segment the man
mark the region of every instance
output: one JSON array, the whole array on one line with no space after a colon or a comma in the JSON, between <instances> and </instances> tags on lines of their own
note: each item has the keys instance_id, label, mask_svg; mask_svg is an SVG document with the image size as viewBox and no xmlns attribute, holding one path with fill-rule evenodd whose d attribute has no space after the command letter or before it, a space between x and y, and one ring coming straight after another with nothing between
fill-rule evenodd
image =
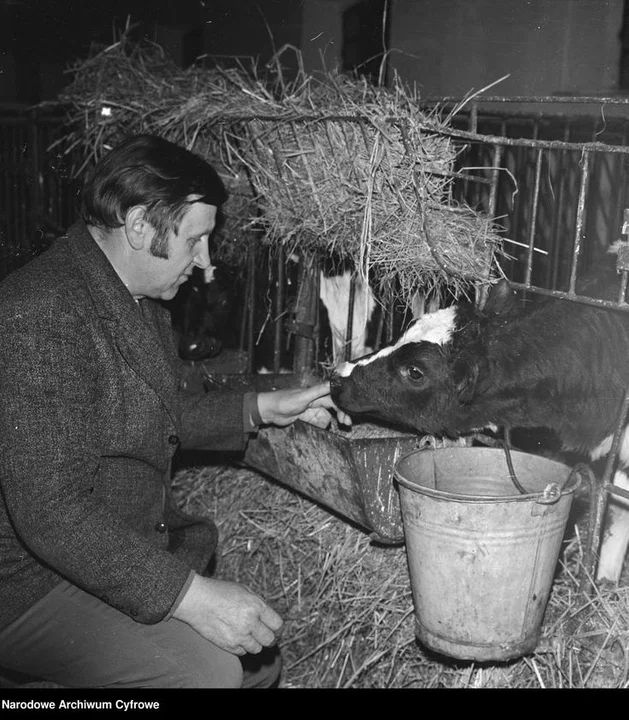
<instances>
[{"instance_id":1,"label":"man","mask_svg":"<svg viewBox=\"0 0 629 720\"><path fill-rule=\"evenodd\" d=\"M260 424L288 425L298 418L326 427L332 408L345 424L350 420L333 406L326 383L311 388L243 395L221 392L196 395L180 390L170 319L158 300L171 300L196 266L205 269L211 264L207 244L226 193L215 170L199 157L160 138L141 135L123 142L99 162L85 184L83 218L47 252L7 277L0 286L0 605L0 667L70 687L235 687L273 684L280 668L276 658L256 673L246 671L251 659L271 654L283 621L271 607L244 586L203 575L216 545L216 528L208 521L188 518L176 508L170 493L171 460L178 447L242 451L248 436Z\"/></svg>"}]
</instances>

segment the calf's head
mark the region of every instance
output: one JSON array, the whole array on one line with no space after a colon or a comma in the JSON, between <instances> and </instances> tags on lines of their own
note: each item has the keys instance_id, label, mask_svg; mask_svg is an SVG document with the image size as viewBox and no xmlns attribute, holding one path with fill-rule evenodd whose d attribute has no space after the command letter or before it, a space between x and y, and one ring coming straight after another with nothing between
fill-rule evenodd
<instances>
[{"instance_id":1,"label":"calf's head","mask_svg":"<svg viewBox=\"0 0 629 720\"><path fill-rule=\"evenodd\" d=\"M486 338L488 327L510 308L512 295L506 285L493 290L481 315L468 304L453 306L425 315L413 323L395 344L364 358L341 364L331 376L331 396L339 407L351 415L365 414L382 421L432 434L456 434L483 426L484 420L479 417L483 395L491 385Z\"/></svg>"}]
</instances>

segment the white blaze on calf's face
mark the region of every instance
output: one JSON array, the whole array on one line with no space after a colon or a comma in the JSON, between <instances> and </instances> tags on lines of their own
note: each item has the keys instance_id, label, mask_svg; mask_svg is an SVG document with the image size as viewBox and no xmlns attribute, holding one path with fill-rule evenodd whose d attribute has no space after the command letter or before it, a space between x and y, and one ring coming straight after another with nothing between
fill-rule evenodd
<instances>
[{"instance_id":1,"label":"white blaze on calf's face","mask_svg":"<svg viewBox=\"0 0 629 720\"><path fill-rule=\"evenodd\" d=\"M355 366L363 366L392 353L405 344L421 342L428 342L443 345L450 341L454 331L456 309L454 305L423 316L412 324L395 344L385 348L370 356L355 362L346 362L339 366L336 371L339 376L344 377L349 376Z\"/></svg>"}]
</instances>

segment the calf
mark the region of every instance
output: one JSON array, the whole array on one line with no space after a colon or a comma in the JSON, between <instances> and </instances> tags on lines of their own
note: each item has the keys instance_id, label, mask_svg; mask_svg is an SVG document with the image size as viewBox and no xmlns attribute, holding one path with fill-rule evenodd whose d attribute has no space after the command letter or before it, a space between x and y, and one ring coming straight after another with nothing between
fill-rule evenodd
<instances>
[{"instance_id":1,"label":"calf","mask_svg":"<svg viewBox=\"0 0 629 720\"><path fill-rule=\"evenodd\" d=\"M396 344L359 360L339 366L331 378L332 397L341 408L351 414L365 414L424 433L456 436L491 426L554 429L564 449L585 453L593 460L608 454L629 379L629 322L625 315L563 300L550 299L521 308L507 283L502 281L493 287L482 312L467 304L456 305L425 315L412 324ZM610 518L601 549L598 577L618 581L629 540L629 516L622 500L610 499ZM629 467L629 433L626 429L621 444L619 468ZM625 473L619 470L613 481L626 489L629 484Z\"/></svg>"},{"instance_id":2,"label":"calf","mask_svg":"<svg viewBox=\"0 0 629 720\"><path fill-rule=\"evenodd\" d=\"M346 338L349 316L349 304L352 276L350 270L346 270L338 274L320 273L320 299L326 308L332 341L332 353L334 365L345 359ZM352 336L349 342L350 348L349 358L360 357L370 350L367 345L368 325L373 315L376 305L376 300L368 284L357 276L354 280L354 295L352 325Z\"/></svg>"},{"instance_id":3,"label":"calf","mask_svg":"<svg viewBox=\"0 0 629 720\"><path fill-rule=\"evenodd\" d=\"M235 270L222 263L217 263L207 271L195 270L190 278L180 289L171 306L174 329L178 344L179 355L182 359L196 361L216 357L221 351L228 335L234 331L234 311L237 294L237 280Z\"/></svg>"}]
</instances>

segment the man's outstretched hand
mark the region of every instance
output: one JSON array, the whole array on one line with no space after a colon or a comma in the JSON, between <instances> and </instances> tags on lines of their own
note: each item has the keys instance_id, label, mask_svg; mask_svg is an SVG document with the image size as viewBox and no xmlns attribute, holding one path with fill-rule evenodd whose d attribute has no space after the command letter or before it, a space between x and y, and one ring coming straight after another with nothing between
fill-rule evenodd
<instances>
[{"instance_id":1,"label":"man's outstretched hand","mask_svg":"<svg viewBox=\"0 0 629 720\"><path fill-rule=\"evenodd\" d=\"M259 413L264 423L284 427L299 419L321 428L327 428L330 424L332 418L331 409L336 414L337 420L340 424L349 426L353 423L350 417L336 406L330 395L330 383L323 383L305 389L300 388L259 393L257 397Z\"/></svg>"}]
</instances>

